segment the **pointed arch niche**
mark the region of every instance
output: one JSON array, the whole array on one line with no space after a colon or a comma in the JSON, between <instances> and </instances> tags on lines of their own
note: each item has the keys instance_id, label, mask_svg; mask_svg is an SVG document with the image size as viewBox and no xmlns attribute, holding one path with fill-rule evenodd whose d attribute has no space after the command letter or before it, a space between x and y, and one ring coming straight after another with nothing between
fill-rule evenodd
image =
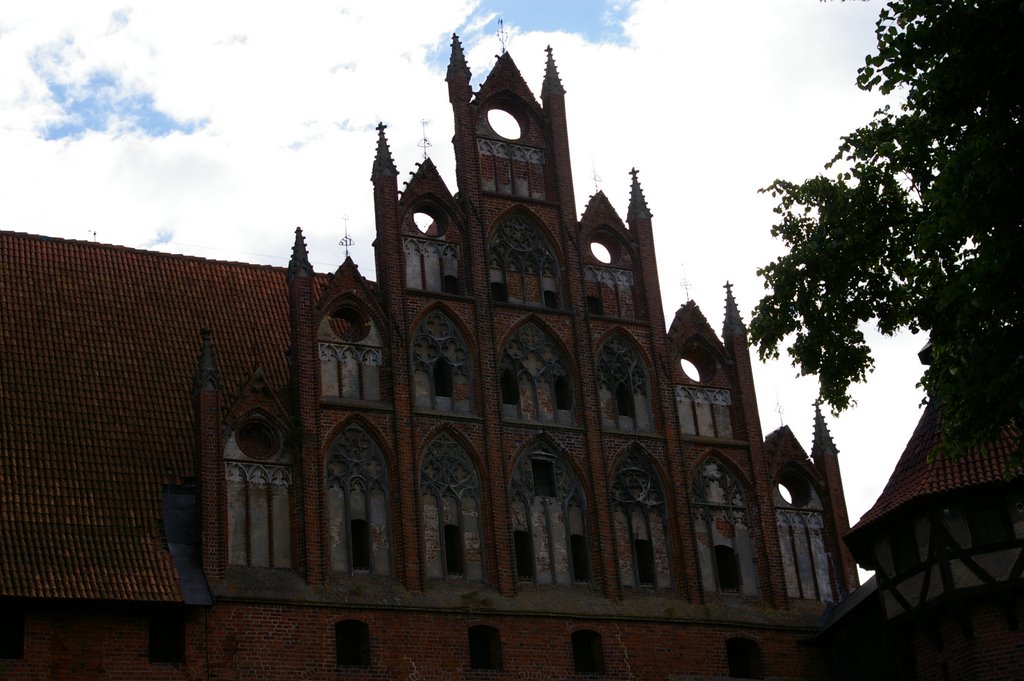
<instances>
[{"instance_id":1,"label":"pointed arch niche","mask_svg":"<svg viewBox=\"0 0 1024 681\"><path fill-rule=\"evenodd\" d=\"M564 459L545 445L540 445L520 457L513 469L510 484L510 498L515 562L518 579L545 584L570 584L590 581L589 545L585 524L586 508L585 495L574 470Z\"/></svg>"},{"instance_id":2,"label":"pointed arch niche","mask_svg":"<svg viewBox=\"0 0 1024 681\"><path fill-rule=\"evenodd\" d=\"M621 334L615 334L603 344L597 356L597 371L602 425L606 428L628 431L648 432L653 430L653 422L650 404L650 387L647 371L635 346Z\"/></svg>"},{"instance_id":3,"label":"pointed arch niche","mask_svg":"<svg viewBox=\"0 0 1024 681\"><path fill-rule=\"evenodd\" d=\"M416 407L441 411L472 412L472 363L469 347L457 325L442 311L434 310L425 317L413 334L412 357L415 403Z\"/></svg>"},{"instance_id":4,"label":"pointed arch niche","mask_svg":"<svg viewBox=\"0 0 1024 681\"><path fill-rule=\"evenodd\" d=\"M693 520L703 587L705 591L755 595L757 591L756 575L753 557L753 548L747 509L742 487L734 474L719 458L710 455L699 467L692 486Z\"/></svg>"},{"instance_id":5,"label":"pointed arch niche","mask_svg":"<svg viewBox=\"0 0 1024 681\"><path fill-rule=\"evenodd\" d=\"M434 292L440 292L458 295L464 293L464 289L461 271L461 249L459 243L459 233L451 214L435 199L426 198L414 204L405 217L403 244L405 259L406 288Z\"/></svg>"},{"instance_id":6,"label":"pointed arch niche","mask_svg":"<svg viewBox=\"0 0 1024 681\"><path fill-rule=\"evenodd\" d=\"M502 401L502 413L506 417L535 421L552 422L568 425L573 423L573 378L558 344L535 323L526 323L517 330L506 344L500 359L500 382Z\"/></svg>"},{"instance_id":7,"label":"pointed arch niche","mask_svg":"<svg viewBox=\"0 0 1024 681\"><path fill-rule=\"evenodd\" d=\"M512 302L541 307L562 308L559 279L559 265L554 251L538 226L524 215L517 213L504 218L493 231L488 247L488 263L490 288L493 300L497 302Z\"/></svg>"},{"instance_id":8,"label":"pointed arch niche","mask_svg":"<svg viewBox=\"0 0 1024 681\"><path fill-rule=\"evenodd\" d=\"M380 375L383 362L383 342L378 326L370 315L360 306L351 301L342 301L332 307L331 312L322 318L318 330L318 344L321 372L321 394L325 398L378 401L382 399Z\"/></svg>"},{"instance_id":9,"label":"pointed arch niche","mask_svg":"<svg viewBox=\"0 0 1024 681\"><path fill-rule=\"evenodd\" d=\"M449 435L442 433L427 446L420 468L420 494L423 516L425 557L427 576L431 578L454 580L481 581L483 577L481 558L480 483L476 469L463 447Z\"/></svg>"},{"instance_id":10,"label":"pointed arch niche","mask_svg":"<svg viewBox=\"0 0 1024 681\"><path fill-rule=\"evenodd\" d=\"M829 563L823 535L824 523L820 498L808 476L795 465L787 465L780 472L773 493L780 546L780 553L785 574L788 597L832 601L833 597L829 576Z\"/></svg>"},{"instance_id":11,"label":"pointed arch niche","mask_svg":"<svg viewBox=\"0 0 1024 681\"><path fill-rule=\"evenodd\" d=\"M329 556L332 570L345 573L387 575L391 573L388 510L389 494L387 468L383 455L376 441L359 424L352 424L341 431L332 441L325 458L325 477Z\"/></svg>"},{"instance_id":12,"label":"pointed arch niche","mask_svg":"<svg viewBox=\"0 0 1024 681\"><path fill-rule=\"evenodd\" d=\"M611 491L611 506L621 580L624 586L667 588L672 585L669 564L667 512L664 489L660 478L648 459L639 448L633 447L621 459L612 476Z\"/></svg>"}]
</instances>

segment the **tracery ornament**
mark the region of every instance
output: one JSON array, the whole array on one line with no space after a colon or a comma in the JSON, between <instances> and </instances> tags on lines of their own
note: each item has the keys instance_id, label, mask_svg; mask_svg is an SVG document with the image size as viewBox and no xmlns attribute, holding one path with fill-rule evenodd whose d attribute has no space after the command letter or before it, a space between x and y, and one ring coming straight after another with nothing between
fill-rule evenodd
<instances>
[{"instance_id":1,"label":"tracery ornament","mask_svg":"<svg viewBox=\"0 0 1024 681\"><path fill-rule=\"evenodd\" d=\"M480 484L476 470L462 446L447 434L441 434L431 442L427 449L420 467L420 491L423 513L425 559L428 576L435 578L454 578L478 581L482 579L480 518Z\"/></svg>"},{"instance_id":2,"label":"tracery ornament","mask_svg":"<svg viewBox=\"0 0 1024 681\"><path fill-rule=\"evenodd\" d=\"M441 311L435 310L428 315L414 333L412 345L412 359L416 392L416 406L447 411L471 411L470 388L472 377L471 357L468 346L454 322Z\"/></svg>"},{"instance_id":3,"label":"tracery ornament","mask_svg":"<svg viewBox=\"0 0 1024 681\"><path fill-rule=\"evenodd\" d=\"M520 418L548 421L556 420L559 412L568 412L572 406L571 378L568 366L563 359L556 343L535 324L527 323L521 327L507 344L501 360L503 402L512 407L513 415ZM571 416L566 413L564 418L571 423Z\"/></svg>"},{"instance_id":4,"label":"tracery ornament","mask_svg":"<svg viewBox=\"0 0 1024 681\"><path fill-rule=\"evenodd\" d=\"M597 375L602 405L602 421L604 425L623 430L649 431L653 429L649 397L650 392L646 369L635 347L619 334L608 339L602 346L597 358Z\"/></svg>"},{"instance_id":5,"label":"tracery ornament","mask_svg":"<svg viewBox=\"0 0 1024 681\"><path fill-rule=\"evenodd\" d=\"M660 479L645 455L635 448L626 454L615 469L611 483L612 510L619 564L623 584L629 586L654 586L665 588L671 585L667 544L667 514L664 491Z\"/></svg>"}]
</instances>

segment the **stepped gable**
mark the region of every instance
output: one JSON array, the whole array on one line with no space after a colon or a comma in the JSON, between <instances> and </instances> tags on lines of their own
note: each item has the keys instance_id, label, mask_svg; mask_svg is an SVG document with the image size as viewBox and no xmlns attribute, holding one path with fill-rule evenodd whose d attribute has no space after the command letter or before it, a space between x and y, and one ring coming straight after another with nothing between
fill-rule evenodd
<instances>
[{"instance_id":1,"label":"stepped gable","mask_svg":"<svg viewBox=\"0 0 1024 681\"><path fill-rule=\"evenodd\" d=\"M1019 429L1007 425L1002 429L998 438L981 449L974 449L956 461L944 455L932 455L940 439L941 409L930 402L925 409L918 424L880 497L852 529L848 537L857 535L881 519L926 497L973 487L1007 483L1007 466L1021 436ZM1019 466L1010 472L1009 477L1016 478L1024 475L1024 466Z\"/></svg>"},{"instance_id":2,"label":"stepped gable","mask_svg":"<svg viewBox=\"0 0 1024 681\"><path fill-rule=\"evenodd\" d=\"M257 364L271 389L284 395L287 378L288 318L286 269L205 259L0 231L0 306L4 311L0 373L0 550L5 564L0 573L0 591L10 596L180 602L178 580L161 536L160 488L191 475L195 436L192 397L202 328L211 329L221 390L228 396L239 395ZM326 278L316 275L314 291L322 290Z\"/></svg>"}]
</instances>

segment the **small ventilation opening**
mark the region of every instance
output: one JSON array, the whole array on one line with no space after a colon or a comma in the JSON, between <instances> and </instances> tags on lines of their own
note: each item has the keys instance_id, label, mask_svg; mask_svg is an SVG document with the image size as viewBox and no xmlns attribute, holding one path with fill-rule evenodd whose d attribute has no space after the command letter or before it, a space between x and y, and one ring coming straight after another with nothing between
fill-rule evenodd
<instances>
[{"instance_id":1,"label":"small ventilation opening","mask_svg":"<svg viewBox=\"0 0 1024 681\"><path fill-rule=\"evenodd\" d=\"M353 620L346 620L335 623L336 649L336 664L340 666L357 666L366 667L370 666L369 641L368 625L364 622Z\"/></svg>"},{"instance_id":2,"label":"small ventilation opening","mask_svg":"<svg viewBox=\"0 0 1024 681\"><path fill-rule=\"evenodd\" d=\"M530 535L527 531L519 530L515 530L513 534L515 556L517 576L520 578L531 579L534 577L534 565L532 549L532 543Z\"/></svg>"},{"instance_id":3,"label":"small ventilation opening","mask_svg":"<svg viewBox=\"0 0 1024 681\"><path fill-rule=\"evenodd\" d=\"M649 540L638 539L634 541L634 548L636 556L639 583L643 586L654 586L655 581L654 557L652 544Z\"/></svg>"},{"instance_id":4,"label":"small ventilation opening","mask_svg":"<svg viewBox=\"0 0 1024 681\"><path fill-rule=\"evenodd\" d=\"M496 302L507 302L508 298L507 285L503 282L491 282L490 287L492 299Z\"/></svg>"},{"instance_id":5,"label":"small ventilation opening","mask_svg":"<svg viewBox=\"0 0 1024 681\"><path fill-rule=\"evenodd\" d=\"M370 569L370 535L367 521L363 519L354 519L350 522L352 570L367 571Z\"/></svg>"},{"instance_id":6,"label":"small ventilation opening","mask_svg":"<svg viewBox=\"0 0 1024 681\"><path fill-rule=\"evenodd\" d=\"M603 647L600 634L592 631L582 630L573 632L571 638L575 672L604 674L603 656Z\"/></svg>"},{"instance_id":7,"label":"small ventilation opening","mask_svg":"<svg viewBox=\"0 0 1024 681\"><path fill-rule=\"evenodd\" d=\"M724 545L715 545L714 550L719 588L723 591L738 591L740 586L740 577L738 565L735 553L731 547Z\"/></svg>"},{"instance_id":8,"label":"small ventilation opening","mask_svg":"<svg viewBox=\"0 0 1024 681\"><path fill-rule=\"evenodd\" d=\"M556 489L553 462L534 459L530 462L533 473L534 491L537 496L546 497L554 497Z\"/></svg>"},{"instance_id":9,"label":"small ventilation opening","mask_svg":"<svg viewBox=\"0 0 1024 681\"><path fill-rule=\"evenodd\" d=\"M573 573L574 581L579 582L589 582L588 554L586 540L583 535L575 534L571 534L570 540L573 568Z\"/></svg>"},{"instance_id":10,"label":"small ventilation opening","mask_svg":"<svg viewBox=\"0 0 1024 681\"><path fill-rule=\"evenodd\" d=\"M460 293L459 279L453 275L444 275L442 282L442 291L445 293L457 295Z\"/></svg>"},{"instance_id":11,"label":"small ventilation opening","mask_svg":"<svg viewBox=\"0 0 1024 681\"><path fill-rule=\"evenodd\" d=\"M164 612L150 616L149 621L149 641L148 654L150 663L182 663L184 659L184 649L185 627L184 614L177 612Z\"/></svg>"},{"instance_id":12,"label":"small ventilation opening","mask_svg":"<svg viewBox=\"0 0 1024 681\"><path fill-rule=\"evenodd\" d=\"M442 397L451 398L453 394L453 380L451 368L447 361L443 358L439 358L435 363L433 372L434 382L434 392L436 397Z\"/></svg>"},{"instance_id":13,"label":"small ventilation opening","mask_svg":"<svg viewBox=\"0 0 1024 681\"><path fill-rule=\"evenodd\" d=\"M555 380L554 387L555 395L556 409L561 410L569 410L572 406L571 393L568 379L564 376L558 376Z\"/></svg>"},{"instance_id":14,"label":"small ventilation opening","mask_svg":"<svg viewBox=\"0 0 1024 681\"><path fill-rule=\"evenodd\" d=\"M726 640L726 650L729 667L729 676L734 678L755 679L763 679L763 674L759 649L755 641L743 638L734 638Z\"/></svg>"},{"instance_id":15,"label":"small ventilation opening","mask_svg":"<svg viewBox=\"0 0 1024 681\"><path fill-rule=\"evenodd\" d=\"M501 670L501 652L500 635L497 629L486 625L479 625L469 628L470 665L472 669Z\"/></svg>"},{"instance_id":16,"label":"small ventilation opening","mask_svg":"<svg viewBox=\"0 0 1024 681\"><path fill-rule=\"evenodd\" d=\"M545 290L543 294L544 307L555 309L559 308L558 294L554 291L549 290Z\"/></svg>"},{"instance_id":17,"label":"small ventilation opening","mask_svg":"<svg viewBox=\"0 0 1024 681\"><path fill-rule=\"evenodd\" d=\"M463 564L461 540L461 533L458 525L450 524L446 524L443 529L446 571L448 575L457 576L463 574Z\"/></svg>"},{"instance_id":18,"label":"small ventilation opening","mask_svg":"<svg viewBox=\"0 0 1024 681\"><path fill-rule=\"evenodd\" d=\"M500 385L503 404L512 405L519 405L519 390L514 373L508 367L502 370L500 378Z\"/></svg>"}]
</instances>

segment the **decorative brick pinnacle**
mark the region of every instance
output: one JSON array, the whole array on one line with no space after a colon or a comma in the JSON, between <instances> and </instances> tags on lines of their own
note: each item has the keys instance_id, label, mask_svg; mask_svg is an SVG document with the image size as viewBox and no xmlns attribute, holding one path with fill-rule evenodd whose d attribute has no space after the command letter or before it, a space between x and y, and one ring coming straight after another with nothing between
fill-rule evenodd
<instances>
[{"instance_id":1,"label":"decorative brick pinnacle","mask_svg":"<svg viewBox=\"0 0 1024 681\"><path fill-rule=\"evenodd\" d=\"M313 276L313 270L308 258L308 254L304 237L300 226L295 229L295 237L291 257L288 266L288 271L287 278L289 282L296 276Z\"/></svg>"},{"instance_id":2,"label":"decorative brick pinnacle","mask_svg":"<svg viewBox=\"0 0 1024 681\"><path fill-rule=\"evenodd\" d=\"M630 172L632 178L629 205L627 211L627 219L631 220L639 218L650 219L652 216L647 204L644 194L639 182L637 169L633 168Z\"/></svg>"},{"instance_id":3,"label":"decorative brick pinnacle","mask_svg":"<svg viewBox=\"0 0 1024 681\"><path fill-rule=\"evenodd\" d=\"M212 331L207 328L200 329L201 345L194 383L194 392L209 391L216 391L219 387L219 376L213 352Z\"/></svg>"},{"instance_id":4,"label":"decorative brick pinnacle","mask_svg":"<svg viewBox=\"0 0 1024 681\"><path fill-rule=\"evenodd\" d=\"M450 61L447 70L446 81L450 83L456 79L461 79L468 83L471 77L471 72L468 67L460 40L457 34L453 33L452 36Z\"/></svg>"},{"instance_id":5,"label":"decorative brick pinnacle","mask_svg":"<svg viewBox=\"0 0 1024 681\"><path fill-rule=\"evenodd\" d=\"M377 147L371 175L371 181L374 182L383 177L390 176L392 177L397 176L398 172L394 163L387 140L385 133L387 126L381 122L377 127L378 135Z\"/></svg>"},{"instance_id":6,"label":"decorative brick pinnacle","mask_svg":"<svg viewBox=\"0 0 1024 681\"><path fill-rule=\"evenodd\" d=\"M723 337L727 337L735 333L740 333L745 335L747 330L743 322L732 292L732 286L730 282L726 282L725 286L726 292L725 318L723 330Z\"/></svg>"},{"instance_id":7,"label":"decorative brick pinnacle","mask_svg":"<svg viewBox=\"0 0 1024 681\"><path fill-rule=\"evenodd\" d=\"M834 456L838 454L838 450L834 442L827 426L825 422L820 408L820 404L815 403L815 411L813 437L813 441L811 455L816 462L821 455L830 455Z\"/></svg>"},{"instance_id":8,"label":"decorative brick pinnacle","mask_svg":"<svg viewBox=\"0 0 1024 681\"><path fill-rule=\"evenodd\" d=\"M550 45L546 49L547 57L544 80L542 87L542 98L552 95L565 95L565 90L561 82L553 56L553 51Z\"/></svg>"}]
</instances>

